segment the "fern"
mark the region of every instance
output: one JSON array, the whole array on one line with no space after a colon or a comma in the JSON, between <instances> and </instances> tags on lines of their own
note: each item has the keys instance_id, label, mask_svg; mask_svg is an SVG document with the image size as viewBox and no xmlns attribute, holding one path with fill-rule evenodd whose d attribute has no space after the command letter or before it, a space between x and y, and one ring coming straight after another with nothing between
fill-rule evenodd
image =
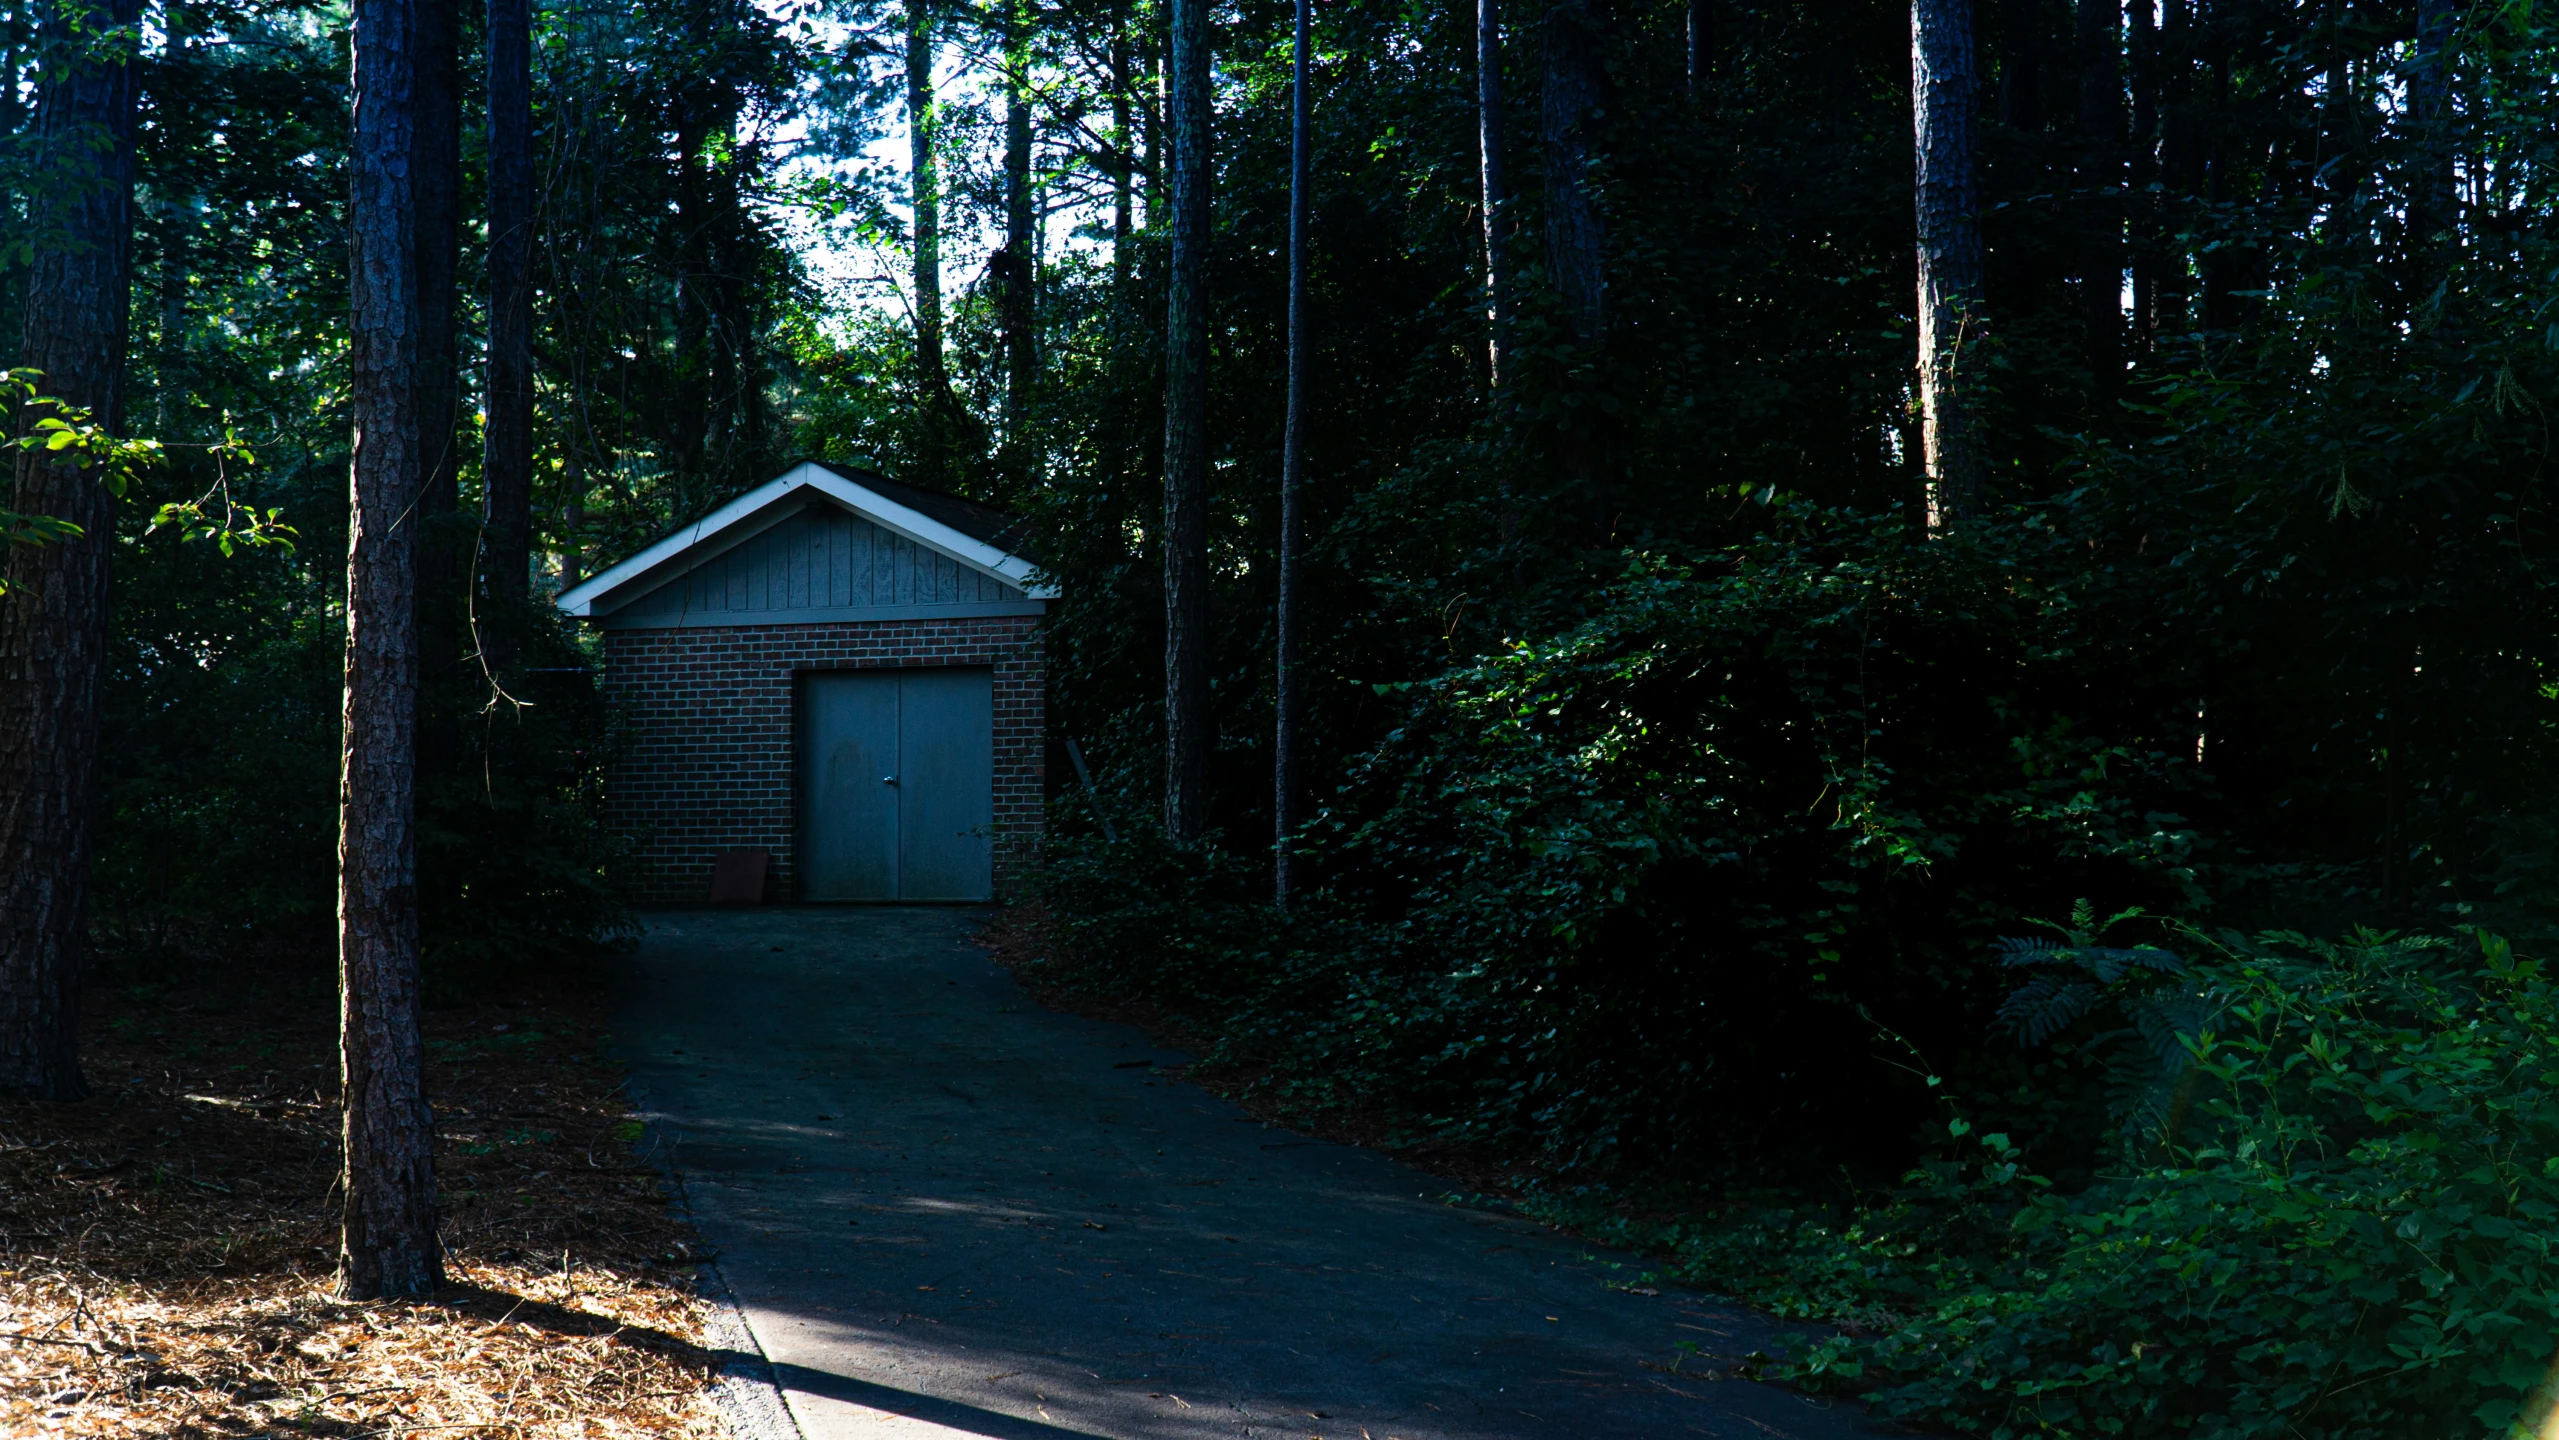
<instances>
[{"instance_id":1,"label":"fern","mask_svg":"<svg viewBox=\"0 0 2559 1440\"><path fill-rule=\"evenodd\" d=\"M2104 992L2096 985L2060 976L2046 975L2031 979L2005 999L1996 1014L1999 1028L2029 1048L2040 1046L2095 1007Z\"/></svg>"},{"instance_id":2,"label":"fern","mask_svg":"<svg viewBox=\"0 0 2559 1440\"><path fill-rule=\"evenodd\" d=\"M2008 995L1996 1013L1995 1028L2029 1049L2046 1045L2085 1018L2107 1013L2118 1022L2089 1034L2083 1048L2103 1059L2108 1109L2129 1144L2169 1138L2181 1118L2180 1096L2189 1083L2191 1058L2181 1037L2207 1031L2220 1015L2221 1003L2210 990L2196 982L2182 956L2158 946L2100 944L2114 927L2145 916L2137 907L2098 922L2087 900L2076 902L2067 925L2050 925L2058 938L2000 937L1992 947L2005 968L2045 968Z\"/></svg>"}]
</instances>

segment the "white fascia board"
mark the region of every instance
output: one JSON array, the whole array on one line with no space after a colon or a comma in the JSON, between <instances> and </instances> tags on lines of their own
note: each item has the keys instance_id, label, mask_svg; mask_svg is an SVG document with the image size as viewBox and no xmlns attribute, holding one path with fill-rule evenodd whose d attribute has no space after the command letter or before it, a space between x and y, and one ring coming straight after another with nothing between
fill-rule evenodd
<instances>
[{"instance_id":1,"label":"white fascia board","mask_svg":"<svg viewBox=\"0 0 2559 1440\"><path fill-rule=\"evenodd\" d=\"M620 563L601 572L561 595L554 603L567 615L592 618L598 601L684 555L705 546L763 515L801 489L814 489L888 530L1021 588L1030 599L1050 600L1059 597L1056 586L1034 583L1031 563L962 533L819 466L805 462L775 480L750 491Z\"/></svg>"},{"instance_id":2,"label":"white fascia board","mask_svg":"<svg viewBox=\"0 0 2559 1440\"><path fill-rule=\"evenodd\" d=\"M756 515L788 495L799 472L813 467L804 466L738 497L695 522L682 527L637 554L593 576L559 596L554 604L571 616L590 617L596 600Z\"/></svg>"},{"instance_id":3,"label":"white fascia board","mask_svg":"<svg viewBox=\"0 0 2559 1440\"><path fill-rule=\"evenodd\" d=\"M1055 586L1034 583L1035 568L1030 562L952 528L816 465L804 464L784 478L800 479L881 526L960 562L985 571L1022 589L1029 598L1047 600L1059 596Z\"/></svg>"}]
</instances>

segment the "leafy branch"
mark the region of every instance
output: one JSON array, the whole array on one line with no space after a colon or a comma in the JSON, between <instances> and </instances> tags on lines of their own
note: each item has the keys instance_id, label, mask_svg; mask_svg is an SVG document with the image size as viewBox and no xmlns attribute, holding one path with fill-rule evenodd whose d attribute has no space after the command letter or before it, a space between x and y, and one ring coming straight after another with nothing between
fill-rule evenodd
<instances>
[{"instance_id":1,"label":"leafy branch","mask_svg":"<svg viewBox=\"0 0 2559 1440\"><path fill-rule=\"evenodd\" d=\"M17 450L42 456L44 463L90 471L111 496L123 498L143 471L164 461L166 448L160 441L115 436L88 411L39 392L40 371L14 368L0 374L0 403L33 417L11 443ZM203 447L216 462L216 481L202 496L160 505L146 534L173 528L184 538L214 542L227 558L241 548L292 547L298 532L281 521L279 509L261 510L234 502L229 486L229 460L254 465L254 454L227 425L222 440ZM0 541L10 545L46 544L80 537L85 528L62 517L0 509Z\"/></svg>"},{"instance_id":2,"label":"leafy branch","mask_svg":"<svg viewBox=\"0 0 2559 1440\"><path fill-rule=\"evenodd\" d=\"M256 464L255 455L226 423L223 440L206 447L215 464L215 482L193 500L166 502L156 511L147 534L174 528L183 539L213 542L227 559L239 548L278 548L291 553L299 531L281 521L279 508L259 509L236 503L229 488L229 461L235 458L245 467Z\"/></svg>"}]
</instances>

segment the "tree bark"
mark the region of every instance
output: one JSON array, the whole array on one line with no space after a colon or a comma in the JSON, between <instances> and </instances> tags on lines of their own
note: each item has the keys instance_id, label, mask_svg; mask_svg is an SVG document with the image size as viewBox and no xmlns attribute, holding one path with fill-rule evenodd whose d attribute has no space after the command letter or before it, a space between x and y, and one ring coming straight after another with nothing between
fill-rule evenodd
<instances>
[{"instance_id":1,"label":"tree bark","mask_svg":"<svg viewBox=\"0 0 2559 1440\"><path fill-rule=\"evenodd\" d=\"M1478 129L1484 253L1484 286L1489 388L1497 406L1506 396L1506 357L1509 292L1504 253L1509 223L1502 109L1502 49L1499 0L1477 0Z\"/></svg>"},{"instance_id":2,"label":"tree bark","mask_svg":"<svg viewBox=\"0 0 2559 1440\"><path fill-rule=\"evenodd\" d=\"M188 329L187 301L191 283L192 238L197 222L199 202L194 196L173 193L160 200L161 243L155 369L156 426L165 434L176 430L189 388L183 372L186 364Z\"/></svg>"},{"instance_id":3,"label":"tree bark","mask_svg":"<svg viewBox=\"0 0 2559 1440\"><path fill-rule=\"evenodd\" d=\"M2410 188L2410 247L2421 289L2431 291L2439 265L2435 263L2455 232L2457 223L2451 105L2452 51L2457 16L2451 0L2419 0L2415 45L2407 79L2410 115L2415 133L2415 171Z\"/></svg>"},{"instance_id":4,"label":"tree bark","mask_svg":"<svg viewBox=\"0 0 2559 1440\"><path fill-rule=\"evenodd\" d=\"M907 0L905 49L907 110L909 115L910 197L913 221L912 279L920 427L918 481L928 485L940 484L949 446L950 393L945 354L940 247L941 241L940 196L934 80L936 45L931 0Z\"/></svg>"},{"instance_id":5,"label":"tree bark","mask_svg":"<svg viewBox=\"0 0 2559 1440\"><path fill-rule=\"evenodd\" d=\"M338 1291L346 1300L427 1293L441 1282L431 1155L431 1118L423 1090L413 776L418 664L416 610L418 527L409 522L429 463L419 372L424 342L419 291L419 120L429 96L422 69L423 8L449 0L357 0L354 11L350 370L354 419L339 863L342 1097L344 1121L343 1226Z\"/></svg>"},{"instance_id":6,"label":"tree bark","mask_svg":"<svg viewBox=\"0 0 2559 1440\"><path fill-rule=\"evenodd\" d=\"M2153 7L2135 2L2126 7L2129 20L2128 63L2132 104L2129 191L2135 202L2128 206L2133 294L2131 344L2138 357L2152 352L2158 330L2160 241L2156 199L2150 192L2158 173L2159 114L2157 89L2159 69L2157 35Z\"/></svg>"},{"instance_id":7,"label":"tree bark","mask_svg":"<svg viewBox=\"0 0 2559 1440\"><path fill-rule=\"evenodd\" d=\"M1310 0L1294 0L1286 393L1280 485L1280 520L1274 672L1274 754L1275 900L1284 909L1292 890L1291 860L1296 827L1297 653L1299 627L1300 505L1305 463L1305 417L1311 339L1308 318L1309 245L1308 222L1311 159L1310 92Z\"/></svg>"},{"instance_id":8,"label":"tree bark","mask_svg":"<svg viewBox=\"0 0 2559 1440\"><path fill-rule=\"evenodd\" d=\"M187 356L187 301L191 278L192 244L202 202L176 175L167 175L157 184L160 236L157 332L154 357L155 425L164 435L176 429L189 389L183 371ZM166 0L162 8L164 47L160 68L168 94L155 102L164 145L182 154L203 143L203 118L189 113L186 93L196 61L197 16L185 0ZM0 83L15 83L0 66Z\"/></svg>"},{"instance_id":9,"label":"tree bark","mask_svg":"<svg viewBox=\"0 0 2559 1440\"><path fill-rule=\"evenodd\" d=\"M533 313L531 299L531 246L534 233L529 0L486 0L488 346L483 454L483 528L479 584L492 609L480 628L492 671L503 672L515 661L515 629L524 622L529 593L534 441Z\"/></svg>"},{"instance_id":10,"label":"tree bark","mask_svg":"<svg viewBox=\"0 0 2559 1440\"><path fill-rule=\"evenodd\" d=\"M95 472L49 462L46 451L20 451L15 462L15 509L78 524L79 536L14 549L8 558L8 594L0 603L0 1088L59 1102L87 1094L76 1049L99 742L98 700L105 668L114 501ZM89 48L98 31L137 24L139 0L57 0L40 24L43 49L29 199L33 258L25 283L20 363L41 370L41 392L119 429L129 322L137 74L126 42L111 60Z\"/></svg>"},{"instance_id":11,"label":"tree bark","mask_svg":"<svg viewBox=\"0 0 2559 1440\"><path fill-rule=\"evenodd\" d=\"M1127 6L1123 4L1114 7L1111 56L1112 91L1111 95L1112 141L1120 162L1114 174L1112 252L1114 294L1126 304L1133 276L1133 254L1136 139L1132 130L1130 89L1135 82L1128 31Z\"/></svg>"},{"instance_id":12,"label":"tree bark","mask_svg":"<svg viewBox=\"0 0 2559 1440\"><path fill-rule=\"evenodd\" d=\"M1914 0L1912 12L1919 391L1929 527L1935 531L1975 513L1981 481L1970 390L1980 368L1975 358L1982 339L1982 250L1976 207L1974 144L1976 81L1970 0Z\"/></svg>"},{"instance_id":13,"label":"tree bark","mask_svg":"<svg viewBox=\"0 0 2559 1440\"><path fill-rule=\"evenodd\" d=\"M1541 117L1545 189L1545 245L1547 265L1568 332L1569 344L1560 351L1560 388L1577 402L1567 405L1562 456L1567 471L1590 503L1593 543L1605 543L1612 525L1613 488L1604 469L1608 425L1596 394L1601 385L1608 340L1605 257L1606 235L1594 172L1595 131L1609 104L1608 82L1596 26L1584 0L1560 0L1546 15Z\"/></svg>"},{"instance_id":14,"label":"tree bark","mask_svg":"<svg viewBox=\"0 0 2559 1440\"><path fill-rule=\"evenodd\" d=\"M418 102L414 149L414 228L417 322L417 395L421 471L413 522L419 534L415 593L420 659L418 769L430 777L450 772L458 756L458 722L445 684L460 661L461 600L467 569L455 529L458 506L458 356L455 321L459 250L460 112L457 0L412 0L416 42Z\"/></svg>"},{"instance_id":15,"label":"tree bark","mask_svg":"<svg viewBox=\"0 0 2559 1440\"><path fill-rule=\"evenodd\" d=\"M1714 19L1710 0L1687 0L1685 22L1687 95L1692 102L1702 101L1715 66Z\"/></svg>"},{"instance_id":16,"label":"tree bark","mask_svg":"<svg viewBox=\"0 0 2559 1440\"><path fill-rule=\"evenodd\" d=\"M2197 117L2193 113L2191 76L2196 52L2191 0L2161 0L2153 80L2158 111L2158 179L2162 189L2155 267L2154 334L2183 336L2193 329L2192 285L2187 256L2179 247L2180 212L2192 210L2205 183Z\"/></svg>"},{"instance_id":17,"label":"tree bark","mask_svg":"<svg viewBox=\"0 0 2559 1440\"><path fill-rule=\"evenodd\" d=\"M2123 118L2121 51L2121 0L2078 0L2075 21L2079 68L2077 118L2081 141L2080 187L2090 220L2080 260L2080 297L2093 395L2102 406L2115 394L2121 374L2123 341L2121 205L2123 160L2119 149Z\"/></svg>"},{"instance_id":18,"label":"tree bark","mask_svg":"<svg viewBox=\"0 0 2559 1440\"><path fill-rule=\"evenodd\" d=\"M677 229L674 248L673 355L664 420L668 464L675 482L676 503L679 513L698 508L707 497L700 479L710 427L708 390L710 329L715 317L708 301L713 286L709 256L710 234L715 218L710 196L711 174L707 150L716 102L705 94L679 96L675 103L675 201ZM697 25L692 39L707 50L717 43L707 20Z\"/></svg>"},{"instance_id":19,"label":"tree bark","mask_svg":"<svg viewBox=\"0 0 2559 1440\"><path fill-rule=\"evenodd\" d=\"M1147 227L1153 230L1159 217L1164 217L1170 243L1167 189L1170 147L1167 81L1165 71L1167 45L1152 43L1152 36L1140 46L1145 87L1151 103L1144 108L1141 121L1146 149L1143 201Z\"/></svg>"},{"instance_id":20,"label":"tree bark","mask_svg":"<svg viewBox=\"0 0 2559 1440\"><path fill-rule=\"evenodd\" d=\"M1032 122L1029 89L1029 38L1022 0L1006 0L1004 28L1005 133L1004 178L1006 241L1002 256L1007 260L1001 276L1001 320L1007 364L1005 448L1017 474L1030 463L1029 426L1038 369L1035 336L1035 296L1038 248L1031 183Z\"/></svg>"},{"instance_id":21,"label":"tree bark","mask_svg":"<svg viewBox=\"0 0 2559 1440\"><path fill-rule=\"evenodd\" d=\"M583 533L588 482L583 447L573 436L564 446L562 487L566 494L561 513L563 547L555 556L562 591L572 589L585 579Z\"/></svg>"},{"instance_id":22,"label":"tree bark","mask_svg":"<svg viewBox=\"0 0 2559 1440\"><path fill-rule=\"evenodd\" d=\"M19 79L26 66L30 24L26 5L11 5L0 17L0 134L17 134L22 118L19 97ZM10 179L11 192L16 190L16 177Z\"/></svg>"},{"instance_id":23,"label":"tree bark","mask_svg":"<svg viewBox=\"0 0 2559 1440\"><path fill-rule=\"evenodd\" d=\"M2195 256L2200 290L2198 311L2201 328L2210 335L2235 329L2238 319L2236 303L2245 252L2232 244L2207 245ZM2217 213L2227 213L2225 206L2234 199L2232 138L2217 123L2207 128L2200 126L2197 145L2204 201ZM2215 119L2228 114L2231 99L2230 68L2217 53L2203 68L2199 110Z\"/></svg>"},{"instance_id":24,"label":"tree bark","mask_svg":"<svg viewBox=\"0 0 2559 1440\"><path fill-rule=\"evenodd\" d=\"M1204 272L1211 224L1211 124L1208 0L1171 0L1168 88L1170 255L1164 352L1166 387L1164 459L1164 580L1166 611L1166 832L1175 845L1192 843L1201 833L1206 807L1208 732L1208 568L1206 530L1208 451L1206 420L1209 314Z\"/></svg>"}]
</instances>

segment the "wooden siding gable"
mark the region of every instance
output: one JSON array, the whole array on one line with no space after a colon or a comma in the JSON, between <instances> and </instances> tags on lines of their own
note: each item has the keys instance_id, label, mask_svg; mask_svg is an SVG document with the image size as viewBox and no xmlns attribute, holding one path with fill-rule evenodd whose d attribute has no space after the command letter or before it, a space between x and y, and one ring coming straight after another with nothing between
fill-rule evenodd
<instances>
[{"instance_id":1,"label":"wooden siding gable","mask_svg":"<svg viewBox=\"0 0 2559 1440\"><path fill-rule=\"evenodd\" d=\"M908 618L986 614L1039 614L1046 606L1020 588L829 503L817 501L733 546L703 557L653 589L594 617L612 628Z\"/></svg>"},{"instance_id":2,"label":"wooden siding gable","mask_svg":"<svg viewBox=\"0 0 2559 1440\"><path fill-rule=\"evenodd\" d=\"M1016 527L1002 512L967 500L816 462L802 462L781 476L724 504L559 594L554 603L564 614L619 628L1041 615L1060 592L1030 560L999 543Z\"/></svg>"}]
</instances>

